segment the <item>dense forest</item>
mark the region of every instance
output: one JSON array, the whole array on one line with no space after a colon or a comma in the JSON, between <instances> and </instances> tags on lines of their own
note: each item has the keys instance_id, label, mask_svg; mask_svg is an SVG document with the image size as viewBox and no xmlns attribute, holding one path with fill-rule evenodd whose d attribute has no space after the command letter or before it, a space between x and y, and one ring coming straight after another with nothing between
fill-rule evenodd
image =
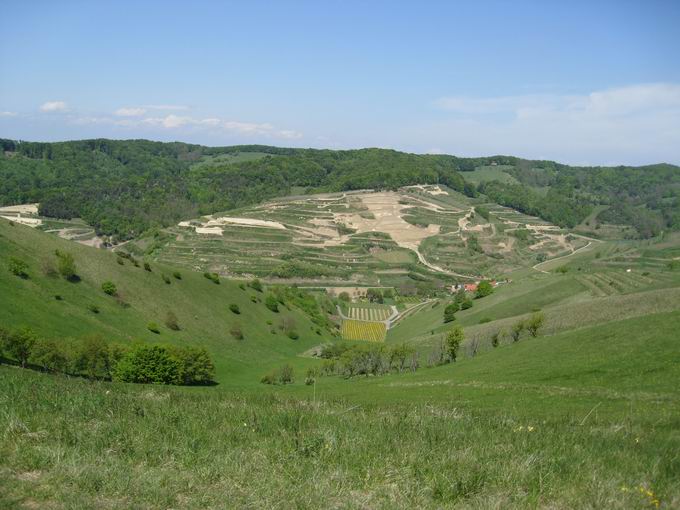
<instances>
[{"instance_id":1,"label":"dense forest","mask_svg":"<svg viewBox=\"0 0 680 510\"><path fill-rule=\"evenodd\" d=\"M589 211L587 203L609 206L598 216L602 222L633 226L640 237L646 238L654 236L667 229L680 231L680 168L674 165L662 164L634 167L623 166L613 167L572 167L548 161L536 161L516 160L509 172L525 186L549 189L548 196L553 205L562 198L575 205L576 218L584 219ZM546 220L556 221L545 215Z\"/></svg>"},{"instance_id":2,"label":"dense forest","mask_svg":"<svg viewBox=\"0 0 680 510\"><path fill-rule=\"evenodd\" d=\"M417 155L382 149L342 150L294 149L255 145L223 147L208 147L177 142L165 143L142 140L121 141L102 139L52 143L24 142L1 139L0 144L0 206L39 201L41 215L59 218L80 217L95 227L98 233L120 240L131 238L151 229L169 225L190 217L229 209L288 194L295 188L303 187L308 192L337 191L369 188L394 189L404 185L440 183L473 197L481 191L494 201L540 217L565 227L573 227L584 219L595 205L609 205L601 220L633 226L643 238L668 228L680 229L680 168L670 165L642 167L592 168L571 167L547 161L528 161L513 157L463 158L445 155ZM493 163L503 166L520 184L482 183L478 188L464 179L465 173ZM255 158L238 158L247 153L260 155Z\"/></svg>"}]
</instances>

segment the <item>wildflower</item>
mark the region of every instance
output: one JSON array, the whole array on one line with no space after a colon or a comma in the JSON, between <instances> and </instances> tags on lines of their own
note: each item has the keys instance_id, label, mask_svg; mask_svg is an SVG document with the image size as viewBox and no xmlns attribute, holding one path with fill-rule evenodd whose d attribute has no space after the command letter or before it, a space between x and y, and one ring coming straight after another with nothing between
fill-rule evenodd
<instances>
[{"instance_id":1,"label":"wildflower","mask_svg":"<svg viewBox=\"0 0 680 510\"><path fill-rule=\"evenodd\" d=\"M534 430L534 427L532 426L528 426L527 429L530 433L531 432Z\"/></svg>"}]
</instances>

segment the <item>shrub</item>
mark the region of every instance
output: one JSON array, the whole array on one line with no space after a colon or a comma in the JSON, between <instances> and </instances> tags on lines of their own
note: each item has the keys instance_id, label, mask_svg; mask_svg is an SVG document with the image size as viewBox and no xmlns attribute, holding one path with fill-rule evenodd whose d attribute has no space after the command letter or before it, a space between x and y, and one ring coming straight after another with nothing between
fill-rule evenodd
<instances>
[{"instance_id":1,"label":"shrub","mask_svg":"<svg viewBox=\"0 0 680 510\"><path fill-rule=\"evenodd\" d=\"M299 334L295 331L294 330L290 330L289 332L288 330L287 336L291 339L296 340L299 338Z\"/></svg>"},{"instance_id":2,"label":"shrub","mask_svg":"<svg viewBox=\"0 0 680 510\"><path fill-rule=\"evenodd\" d=\"M496 348L499 346L500 342L501 331L498 331L493 334L492 333L491 342L492 347Z\"/></svg>"},{"instance_id":3,"label":"shrub","mask_svg":"<svg viewBox=\"0 0 680 510\"><path fill-rule=\"evenodd\" d=\"M102 289L105 293L109 295L114 296L117 294L117 288L115 284L110 281L106 281L102 283Z\"/></svg>"},{"instance_id":4,"label":"shrub","mask_svg":"<svg viewBox=\"0 0 680 510\"><path fill-rule=\"evenodd\" d=\"M479 299L487 296L493 293L493 287L489 281L484 280L479 283L476 291L475 298Z\"/></svg>"},{"instance_id":5,"label":"shrub","mask_svg":"<svg viewBox=\"0 0 680 510\"><path fill-rule=\"evenodd\" d=\"M487 323L492 322L492 319L488 317L484 317L479 320L479 324L483 324Z\"/></svg>"},{"instance_id":6,"label":"shrub","mask_svg":"<svg viewBox=\"0 0 680 510\"><path fill-rule=\"evenodd\" d=\"M238 305L236 304L230 304L229 307L230 311L235 314L240 314L240 310Z\"/></svg>"},{"instance_id":7,"label":"shrub","mask_svg":"<svg viewBox=\"0 0 680 510\"><path fill-rule=\"evenodd\" d=\"M459 304L455 302L454 302L447 305L444 310L444 322L446 323L451 322L455 320L455 314L459 309Z\"/></svg>"},{"instance_id":8,"label":"shrub","mask_svg":"<svg viewBox=\"0 0 680 510\"><path fill-rule=\"evenodd\" d=\"M524 320L520 320L512 326L511 331L511 336L514 342L516 342L520 340L522 332L526 329L526 324Z\"/></svg>"},{"instance_id":9,"label":"shrub","mask_svg":"<svg viewBox=\"0 0 680 510\"><path fill-rule=\"evenodd\" d=\"M57 294L54 296L55 300L60 301L64 300L63 299L63 297L61 295Z\"/></svg>"},{"instance_id":10,"label":"shrub","mask_svg":"<svg viewBox=\"0 0 680 510\"><path fill-rule=\"evenodd\" d=\"M473 305L473 301L469 298L465 298L461 303L460 307L462 310L466 310L471 308Z\"/></svg>"},{"instance_id":11,"label":"shrub","mask_svg":"<svg viewBox=\"0 0 680 510\"><path fill-rule=\"evenodd\" d=\"M338 299L345 302L349 302L350 301L350 297L348 293L343 291L339 294Z\"/></svg>"},{"instance_id":12,"label":"shrub","mask_svg":"<svg viewBox=\"0 0 680 510\"><path fill-rule=\"evenodd\" d=\"M263 291L263 287L261 281L258 279L253 279L249 284L250 287L259 292L261 292Z\"/></svg>"},{"instance_id":13,"label":"shrub","mask_svg":"<svg viewBox=\"0 0 680 510\"><path fill-rule=\"evenodd\" d=\"M171 285L171 281L170 277L164 274L161 275L163 282L169 285L170 283Z\"/></svg>"},{"instance_id":14,"label":"shrub","mask_svg":"<svg viewBox=\"0 0 680 510\"><path fill-rule=\"evenodd\" d=\"M152 270L150 264L148 262L144 262L143 264L144 270L148 272L152 272Z\"/></svg>"},{"instance_id":15,"label":"shrub","mask_svg":"<svg viewBox=\"0 0 680 510\"><path fill-rule=\"evenodd\" d=\"M180 272L178 271L174 271L173 273L173 277L178 280L182 280L182 276Z\"/></svg>"},{"instance_id":16,"label":"shrub","mask_svg":"<svg viewBox=\"0 0 680 510\"><path fill-rule=\"evenodd\" d=\"M57 257L58 261L58 271L66 280L74 282L79 280L75 263L73 256L69 253L56 250L55 253Z\"/></svg>"},{"instance_id":17,"label":"shrub","mask_svg":"<svg viewBox=\"0 0 680 510\"><path fill-rule=\"evenodd\" d=\"M204 272L204 277L212 281L216 284L220 284L220 279L219 274L212 272Z\"/></svg>"},{"instance_id":18,"label":"shrub","mask_svg":"<svg viewBox=\"0 0 680 510\"><path fill-rule=\"evenodd\" d=\"M165 325L170 329L175 331L179 331L180 329L177 316L171 311L168 311L166 315L165 321Z\"/></svg>"},{"instance_id":19,"label":"shrub","mask_svg":"<svg viewBox=\"0 0 680 510\"><path fill-rule=\"evenodd\" d=\"M119 381L137 383L172 384L177 385L183 383L183 369L181 361L172 356L168 349L162 346L154 345L138 345L125 355L116 365L114 372L114 378Z\"/></svg>"},{"instance_id":20,"label":"shrub","mask_svg":"<svg viewBox=\"0 0 680 510\"><path fill-rule=\"evenodd\" d=\"M317 370L313 368L309 368L307 372L305 380L305 385L313 385L316 381L317 376L318 376Z\"/></svg>"},{"instance_id":21,"label":"shrub","mask_svg":"<svg viewBox=\"0 0 680 510\"><path fill-rule=\"evenodd\" d=\"M149 322L147 325L147 329L152 332L156 334L160 334L160 330L158 325L154 322Z\"/></svg>"},{"instance_id":22,"label":"shrub","mask_svg":"<svg viewBox=\"0 0 680 510\"><path fill-rule=\"evenodd\" d=\"M238 287L240 288L238 289L245 290L246 288L246 287L244 283L239 283Z\"/></svg>"},{"instance_id":23,"label":"shrub","mask_svg":"<svg viewBox=\"0 0 680 510\"><path fill-rule=\"evenodd\" d=\"M446 337L446 344L448 357L450 361L455 362L457 359L457 355L460 345L464 339L464 334L462 329L460 326L456 325L453 329L449 331Z\"/></svg>"},{"instance_id":24,"label":"shrub","mask_svg":"<svg viewBox=\"0 0 680 510\"><path fill-rule=\"evenodd\" d=\"M22 328L11 332L7 332L3 334L3 351L19 362L22 367L25 367L30 357L33 347L37 340L37 337L33 331L29 328Z\"/></svg>"},{"instance_id":25,"label":"shrub","mask_svg":"<svg viewBox=\"0 0 680 510\"><path fill-rule=\"evenodd\" d=\"M545 318L543 313L539 312L534 314L526 323L526 327L532 337L537 337L539 329L543 326Z\"/></svg>"},{"instance_id":26,"label":"shrub","mask_svg":"<svg viewBox=\"0 0 680 510\"><path fill-rule=\"evenodd\" d=\"M96 314L100 313L100 309L97 305L93 304L88 304L87 307L88 310L93 313Z\"/></svg>"},{"instance_id":27,"label":"shrub","mask_svg":"<svg viewBox=\"0 0 680 510\"><path fill-rule=\"evenodd\" d=\"M279 312L278 305L278 301L274 295L272 294L268 294L265 299L265 306L273 312L277 313Z\"/></svg>"},{"instance_id":28,"label":"shrub","mask_svg":"<svg viewBox=\"0 0 680 510\"><path fill-rule=\"evenodd\" d=\"M287 364L280 368L279 376L279 380L280 384L284 385L286 384L290 384L294 382L294 372L292 367L288 364Z\"/></svg>"},{"instance_id":29,"label":"shrub","mask_svg":"<svg viewBox=\"0 0 680 510\"><path fill-rule=\"evenodd\" d=\"M60 344L51 339L38 339L35 343L30 354L31 362L45 370L51 372L64 372L67 370L69 361L68 353L64 350Z\"/></svg>"},{"instance_id":30,"label":"shrub","mask_svg":"<svg viewBox=\"0 0 680 510\"><path fill-rule=\"evenodd\" d=\"M111 377L111 358L108 344L101 336L93 335L82 339L75 345L75 353L73 363L73 368L75 372L80 373L92 379L107 379Z\"/></svg>"},{"instance_id":31,"label":"shrub","mask_svg":"<svg viewBox=\"0 0 680 510\"><path fill-rule=\"evenodd\" d=\"M117 263L122 266L124 265L124 259L120 257L117 257L116 260Z\"/></svg>"},{"instance_id":32,"label":"shrub","mask_svg":"<svg viewBox=\"0 0 680 510\"><path fill-rule=\"evenodd\" d=\"M250 301L257 304L258 300L257 296L253 295L250 296Z\"/></svg>"},{"instance_id":33,"label":"shrub","mask_svg":"<svg viewBox=\"0 0 680 510\"><path fill-rule=\"evenodd\" d=\"M29 276L28 271L28 265L22 260L15 257L11 257L9 263L9 270L12 274L26 280Z\"/></svg>"},{"instance_id":34,"label":"shrub","mask_svg":"<svg viewBox=\"0 0 680 510\"><path fill-rule=\"evenodd\" d=\"M187 385L191 385L206 384L212 381L214 377L214 365L208 353L205 348L191 347L180 348L178 347L168 347L171 356L180 362L181 366L181 374L182 384Z\"/></svg>"}]
</instances>

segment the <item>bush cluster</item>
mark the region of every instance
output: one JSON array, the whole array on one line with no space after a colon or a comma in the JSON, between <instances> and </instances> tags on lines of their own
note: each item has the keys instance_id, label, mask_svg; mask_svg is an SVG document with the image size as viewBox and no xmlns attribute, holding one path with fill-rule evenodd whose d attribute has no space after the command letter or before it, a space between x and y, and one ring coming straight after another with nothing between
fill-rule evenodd
<instances>
[{"instance_id":1,"label":"bush cluster","mask_svg":"<svg viewBox=\"0 0 680 510\"><path fill-rule=\"evenodd\" d=\"M261 383L266 384L270 384L274 385L279 384L283 385L288 384L292 384L294 381L294 370L290 365L286 364L280 368L272 371L264 375L261 379Z\"/></svg>"},{"instance_id":2,"label":"bush cluster","mask_svg":"<svg viewBox=\"0 0 680 510\"><path fill-rule=\"evenodd\" d=\"M103 282L101 287L104 292L105 293L109 295L114 296L117 294L117 288L115 284L113 282L109 281L104 281L106 282Z\"/></svg>"},{"instance_id":3,"label":"bush cluster","mask_svg":"<svg viewBox=\"0 0 680 510\"><path fill-rule=\"evenodd\" d=\"M220 279L219 274L212 272L204 272L204 277L212 281L216 284L220 284Z\"/></svg>"},{"instance_id":4,"label":"bush cluster","mask_svg":"<svg viewBox=\"0 0 680 510\"><path fill-rule=\"evenodd\" d=\"M340 375L349 378L360 375L383 375L392 372L416 371L419 367L419 356L413 347L403 344L390 347L380 344L357 344L351 345L344 343L337 343L324 346L319 355L326 360L322 366L322 375Z\"/></svg>"},{"instance_id":5,"label":"bush cluster","mask_svg":"<svg viewBox=\"0 0 680 510\"><path fill-rule=\"evenodd\" d=\"M15 257L11 257L9 263L9 269L11 273L23 279L27 279L29 276L28 269L28 265L22 260Z\"/></svg>"},{"instance_id":6,"label":"bush cluster","mask_svg":"<svg viewBox=\"0 0 680 510\"><path fill-rule=\"evenodd\" d=\"M91 379L118 380L122 382L190 385L211 383L214 376L214 365L208 353L204 348L138 344L131 347L108 342L99 336L90 336L78 339L69 339L57 340L39 337L30 328L23 328L11 331L0 329L0 361L12 361L24 368L33 368L45 371L86 377Z\"/></svg>"},{"instance_id":7,"label":"bush cluster","mask_svg":"<svg viewBox=\"0 0 680 510\"><path fill-rule=\"evenodd\" d=\"M79 281L80 278L78 276L74 258L72 254L65 252L61 252L59 249L55 250L55 254L58 260L58 271L66 280L74 282Z\"/></svg>"}]
</instances>

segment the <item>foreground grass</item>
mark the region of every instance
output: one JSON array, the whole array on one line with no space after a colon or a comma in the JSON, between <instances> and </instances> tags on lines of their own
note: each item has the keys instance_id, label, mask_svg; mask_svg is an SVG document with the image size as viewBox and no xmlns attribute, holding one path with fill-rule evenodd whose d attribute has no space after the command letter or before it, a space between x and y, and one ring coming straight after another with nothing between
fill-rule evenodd
<instances>
[{"instance_id":1,"label":"foreground grass","mask_svg":"<svg viewBox=\"0 0 680 510\"><path fill-rule=\"evenodd\" d=\"M649 508L652 500L639 492L640 485L654 494L663 508L680 505L680 441L677 408L652 414L622 407L620 414L577 416L566 414L541 417L517 405L496 411L475 411L455 400L435 403L356 404L342 400L316 401L295 399L285 394L234 394L215 389L148 387L82 381L0 366L0 507L81 508L213 508L236 507L263 508L434 508L450 507L505 508Z\"/></svg>"}]
</instances>

